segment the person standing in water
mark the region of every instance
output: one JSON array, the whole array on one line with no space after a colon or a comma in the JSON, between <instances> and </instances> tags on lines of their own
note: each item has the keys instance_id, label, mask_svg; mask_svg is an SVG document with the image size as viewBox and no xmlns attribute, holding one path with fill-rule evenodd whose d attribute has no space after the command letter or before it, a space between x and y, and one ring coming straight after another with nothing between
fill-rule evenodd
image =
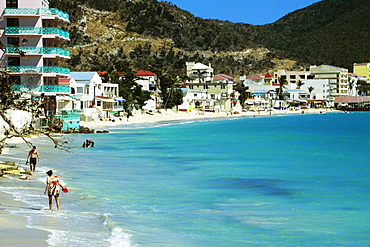
<instances>
[{"instance_id":1,"label":"person standing in water","mask_svg":"<svg viewBox=\"0 0 370 247\"><path fill-rule=\"evenodd\" d=\"M37 161L40 161L40 156L37 150L36 151L36 146L32 146L34 147L29 151L27 158L27 162L31 163L30 164L30 172L35 172L35 168L36 168Z\"/></svg>"},{"instance_id":2,"label":"person standing in water","mask_svg":"<svg viewBox=\"0 0 370 247\"><path fill-rule=\"evenodd\" d=\"M44 194L48 193L49 203L49 208L51 212L52 210L52 197L54 197L56 202L57 210L60 211L60 201L59 203L60 187L63 189L65 188L61 185L60 180L57 176L53 176L53 172L54 171L50 170L45 173L48 175L48 176L46 180L46 185L45 189Z\"/></svg>"}]
</instances>

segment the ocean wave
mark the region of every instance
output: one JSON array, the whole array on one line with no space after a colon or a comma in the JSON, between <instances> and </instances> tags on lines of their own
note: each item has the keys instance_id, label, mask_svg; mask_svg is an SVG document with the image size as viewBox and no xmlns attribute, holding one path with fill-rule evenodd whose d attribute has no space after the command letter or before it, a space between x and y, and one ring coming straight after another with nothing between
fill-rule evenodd
<instances>
[{"instance_id":1,"label":"ocean wave","mask_svg":"<svg viewBox=\"0 0 370 247\"><path fill-rule=\"evenodd\" d=\"M123 229L119 227L115 227L112 231L112 234L109 240L110 242L110 246L115 247L129 247L133 246L129 239L130 239L131 235L127 233L125 233Z\"/></svg>"}]
</instances>

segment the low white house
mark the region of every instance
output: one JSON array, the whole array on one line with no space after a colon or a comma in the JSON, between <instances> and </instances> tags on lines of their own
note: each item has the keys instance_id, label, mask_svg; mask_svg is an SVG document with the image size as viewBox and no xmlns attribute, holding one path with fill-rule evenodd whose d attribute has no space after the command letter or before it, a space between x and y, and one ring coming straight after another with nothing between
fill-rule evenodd
<instances>
[{"instance_id":1,"label":"low white house","mask_svg":"<svg viewBox=\"0 0 370 247\"><path fill-rule=\"evenodd\" d=\"M211 99L208 99L208 97L207 90L191 90L187 88L180 88L183 92L184 97L183 98L183 104L182 104L178 106L179 111L187 111L185 112L191 111L197 109L197 110L201 110L205 109L206 105L209 107Z\"/></svg>"},{"instance_id":2,"label":"low white house","mask_svg":"<svg viewBox=\"0 0 370 247\"><path fill-rule=\"evenodd\" d=\"M137 83L142 86L142 90L149 91L155 91L157 86L157 75L154 73L150 71L138 70L139 71L135 71L135 77L137 77L138 78L134 81Z\"/></svg>"},{"instance_id":3,"label":"low white house","mask_svg":"<svg viewBox=\"0 0 370 247\"><path fill-rule=\"evenodd\" d=\"M138 77L136 78L135 82L142 86L142 90L152 92L152 96L151 99L145 102L145 106L143 106L143 109L150 112L154 112L156 110L157 102L157 95L156 91L157 87L157 75L154 73L150 71L138 70L139 71L135 71L135 77Z\"/></svg>"},{"instance_id":4,"label":"low white house","mask_svg":"<svg viewBox=\"0 0 370 247\"><path fill-rule=\"evenodd\" d=\"M104 119L109 118L123 110L123 108L117 109L118 89L118 84L107 83L103 83L101 78L97 72L71 72L71 81L70 79L71 95L72 95L81 100L80 108L83 112L83 117L85 117L85 120L90 118L95 119Z\"/></svg>"}]
</instances>

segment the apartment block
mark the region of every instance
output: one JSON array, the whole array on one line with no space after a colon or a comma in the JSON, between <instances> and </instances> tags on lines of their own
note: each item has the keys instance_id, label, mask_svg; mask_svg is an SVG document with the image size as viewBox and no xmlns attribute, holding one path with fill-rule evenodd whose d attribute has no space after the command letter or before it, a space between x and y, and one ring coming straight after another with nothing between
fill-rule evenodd
<instances>
[{"instance_id":1,"label":"apartment block","mask_svg":"<svg viewBox=\"0 0 370 247\"><path fill-rule=\"evenodd\" d=\"M0 9L1 13L0 28L0 40L4 46L1 52L3 65L10 74L10 78L14 84L13 90L23 92L31 98L48 97L48 102L56 102L56 95L70 94L70 87L57 84L59 78L67 78L71 72L65 65L65 61L70 58L70 52L62 48L60 45L69 40L69 33L60 28L61 24L69 22L69 15L55 8L49 8L49 2L46 0L0 0ZM57 110L57 104L50 103L46 107L46 113L53 116Z\"/></svg>"}]
</instances>

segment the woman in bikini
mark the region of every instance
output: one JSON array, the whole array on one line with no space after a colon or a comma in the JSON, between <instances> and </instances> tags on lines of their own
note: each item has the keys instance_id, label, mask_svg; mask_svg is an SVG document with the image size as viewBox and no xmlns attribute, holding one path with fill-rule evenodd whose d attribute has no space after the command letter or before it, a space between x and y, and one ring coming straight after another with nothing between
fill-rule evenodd
<instances>
[{"instance_id":1,"label":"woman in bikini","mask_svg":"<svg viewBox=\"0 0 370 247\"><path fill-rule=\"evenodd\" d=\"M58 212L59 210L60 212L60 205L59 201L60 187L63 189L65 188L61 185L60 180L57 176L53 176L53 174L52 170L50 170L47 172L46 173L48 176L46 180L46 185L44 193L45 195L47 191L48 192L49 204L49 208L52 212L52 197L54 196Z\"/></svg>"}]
</instances>

